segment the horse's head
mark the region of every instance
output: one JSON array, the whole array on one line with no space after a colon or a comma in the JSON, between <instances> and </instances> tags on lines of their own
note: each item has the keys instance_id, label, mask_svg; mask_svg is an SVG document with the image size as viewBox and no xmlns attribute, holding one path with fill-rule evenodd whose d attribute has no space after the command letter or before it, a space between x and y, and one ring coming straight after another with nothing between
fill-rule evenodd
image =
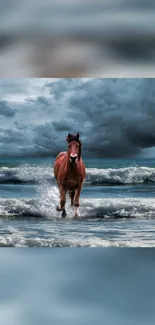
<instances>
[{"instance_id":1,"label":"horse's head","mask_svg":"<svg viewBox=\"0 0 155 325\"><path fill-rule=\"evenodd\" d=\"M79 134L73 135L69 133L66 139L68 143L68 155L71 163L77 163L78 159L80 159L81 155L81 147L82 143L80 139L79 138Z\"/></svg>"}]
</instances>

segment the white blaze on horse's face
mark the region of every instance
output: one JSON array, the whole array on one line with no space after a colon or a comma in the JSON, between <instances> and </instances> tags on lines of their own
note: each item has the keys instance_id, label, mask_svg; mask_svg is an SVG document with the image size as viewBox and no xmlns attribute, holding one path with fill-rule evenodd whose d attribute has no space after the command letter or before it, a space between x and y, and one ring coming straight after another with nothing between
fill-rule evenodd
<instances>
[{"instance_id":1,"label":"white blaze on horse's face","mask_svg":"<svg viewBox=\"0 0 155 325\"><path fill-rule=\"evenodd\" d=\"M76 155L72 156L74 155L70 155L70 162L73 163L77 163L77 156Z\"/></svg>"},{"instance_id":2,"label":"white blaze on horse's face","mask_svg":"<svg viewBox=\"0 0 155 325\"><path fill-rule=\"evenodd\" d=\"M77 163L79 154L79 144L76 142L71 142L69 145L69 152L70 162L74 164Z\"/></svg>"}]
</instances>

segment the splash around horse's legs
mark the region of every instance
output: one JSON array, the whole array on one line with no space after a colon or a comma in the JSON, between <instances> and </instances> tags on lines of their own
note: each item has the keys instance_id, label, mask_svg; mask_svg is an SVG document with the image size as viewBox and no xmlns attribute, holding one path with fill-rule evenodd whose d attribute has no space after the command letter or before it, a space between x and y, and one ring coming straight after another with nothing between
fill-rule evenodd
<instances>
[{"instance_id":1,"label":"splash around horse's legs","mask_svg":"<svg viewBox=\"0 0 155 325\"><path fill-rule=\"evenodd\" d=\"M62 218L65 218L67 216L65 208L61 208L61 207L59 204L56 208L57 211L60 212L62 211L62 215L61 213Z\"/></svg>"}]
</instances>

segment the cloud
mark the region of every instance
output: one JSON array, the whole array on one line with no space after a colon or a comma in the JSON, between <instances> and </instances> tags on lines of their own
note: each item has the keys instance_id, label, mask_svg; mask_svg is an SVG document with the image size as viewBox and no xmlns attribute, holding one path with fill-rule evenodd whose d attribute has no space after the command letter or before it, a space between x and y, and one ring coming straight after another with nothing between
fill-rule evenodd
<instances>
[{"instance_id":1,"label":"cloud","mask_svg":"<svg viewBox=\"0 0 155 325\"><path fill-rule=\"evenodd\" d=\"M64 96L71 92L71 91L75 89L75 88L79 83L81 86L82 79L77 79L69 78L65 79L66 78L62 79L58 79L53 83L50 82L45 85L46 88L49 88L49 91L53 98L57 100L59 100Z\"/></svg>"},{"instance_id":2,"label":"cloud","mask_svg":"<svg viewBox=\"0 0 155 325\"><path fill-rule=\"evenodd\" d=\"M85 79L58 79L53 81L46 79L41 81L33 79L27 81L27 85L31 83L31 87L22 93L22 102L18 102L17 89L15 96L11 98L15 106L11 106L8 94L8 100L2 102L1 114L5 117L14 117L14 119L6 119L2 129L0 131L0 144L1 154L8 152L16 154L43 155L48 155L55 156L59 151L63 151L67 149L66 136L69 132L74 133L80 133L83 144L82 156L97 157L124 157L151 152L151 148L155 147L155 79ZM11 92L11 83L9 86Z\"/></svg>"},{"instance_id":3,"label":"cloud","mask_svg":"<svg viewBox=\"0 0 155 325\"><path fill-rule=\"evenodd\" d=\"M26 100L29 104L33 104L32 103L36 105L39 105L41 107L45 107L52 106L52 102L44 96L39 96L35 99L31 98L27 98Z\"/></svg>"},{"instance_id":4,"label":"cloud","mask_svg":"<svg viewBox=\"0 0 155 325\"><path fill-rule=\"evenodd\" d=\"M15 114L15 110L8 106L8 105L7 101L3 100L0 98L0 115L8 118L13 118Z\"/></svg>"},{"instance_id":5,"label":"cloud","mask_svg":"<svg viewBox=\"0 0 155 325\"><path fill-rule=\"evenodd\" d=\"M7 94L7 95L18 94L18 95L23 93L24 91L25 95L28 91L29 89L30 80L28 79L2 79L1 77L0 82L0 94L3 94L3 96Z\"/></svg>"},{"instance_id":6,"label":"cloud","mask_svg":"<svg viewBox=\"0 0 155 325\"><path fill-rule=\"evenodd\" d=\"M90 126L85 134L85 146L88 153L90 153L101 156L113 157L130 155L138 153L144 148L155 145L155 80L151 79L94 79L87 82L75 90L70 97L70 117L76 119L76 115L84 127L84 121L87 121Z\"/></svg>"},{"instance_id":7,"label":"cloud","mask_svg":"<svg viewBox=\"0 0 155 325\"><path fill-rule=\"evenodd\" d=\"M62 120L58 122L56 121L55 120L52 124L52 126L55 130L56 131L61 132L65 131L66 132L71 131L69 132L74 131L73 127L66 121L62 121Z\"/></svg>"},{"instance_id":8,"label":"cloud","mask_svg":"<svg viewBox=\"0 0 155 325\"><path fill-rule=\"evenodd\" d=\"M59 151L63 149L63 145L65 144L64 139L64 135L67 132L65 127L64 127L62 123L52 122L50 123L46 123L38 126L33 129L34 133L35 131L34 142L34 149L37 154L39 153L43 155L48 154L52 155L56 155ZM60 135L60 131L63 135L63 139ZM65 128L65 133L63 134L63 133L64 129Z\"/></svg>"}]
</instances>

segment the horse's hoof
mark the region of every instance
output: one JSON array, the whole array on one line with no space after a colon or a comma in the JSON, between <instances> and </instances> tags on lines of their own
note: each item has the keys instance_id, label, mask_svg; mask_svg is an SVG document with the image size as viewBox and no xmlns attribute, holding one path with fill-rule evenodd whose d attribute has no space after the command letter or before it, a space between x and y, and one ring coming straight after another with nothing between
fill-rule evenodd
<instances>
[{"instance_id":1,"label":"horse's hoof","mask_svg":"<svg viewBox=\"0 0 155 325\"><path fill-rule=\"evenodd\" d=\"M75 219L78 218L78 214L76 212L74 216Z\"/></svg>"},{"instance_id":2,"label":"horse's hoof","mask_svg":"<svg viewBox=\"0 0 155 325\"><path fill-rule=\"evenodd\" d=\"M60 207L59 206L58 204L56 208L56 209L58 212L62 211Z\"/></svg>"},{"instance_id":3,"label":"horse's hoof","mask_svg":"<svg viewBox=\"0 0 155 325\"><path fill-rule=\"evenodd\" d=\"M63 219L64 217L65 219L66 215L67 215L65 210L63 210L61 215Z\"/></svg>"}]
</instances>

